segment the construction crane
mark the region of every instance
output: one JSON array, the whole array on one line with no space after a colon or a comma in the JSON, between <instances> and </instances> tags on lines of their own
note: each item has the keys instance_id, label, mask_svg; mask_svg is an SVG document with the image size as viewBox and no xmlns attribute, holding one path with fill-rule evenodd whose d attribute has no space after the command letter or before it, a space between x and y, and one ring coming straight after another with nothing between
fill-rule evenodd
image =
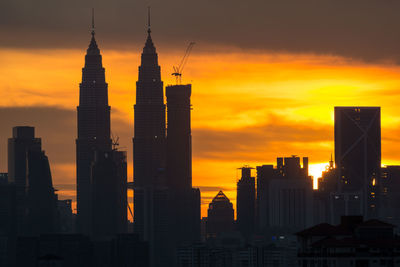
<instances>
[{"instance_id":1,"label":"construction crane","mask_svg":"<svg viewBox=\"0 0 400 267\"><path fill-rule=\"evenodd\" d=\"M119 138L118 134L117 136L114 136L111 132L112 146L112 150L114 151L118 150L119 142Z\"/></svg>"},{"instance_id":2,"label":"construction crane","mask_svg":"<svg viewBox=\"0 0 400 267\"><path fill-rule=\"evenodd\" d=\"M181 84L181 79L183 70L187 62L188 58L189 55L195 43L194 42L190 42L182 59L179 65L180 66L173 66L174 73L173 71L172 75L176 77L176 85Z\"/></svg>"}]
</instances>

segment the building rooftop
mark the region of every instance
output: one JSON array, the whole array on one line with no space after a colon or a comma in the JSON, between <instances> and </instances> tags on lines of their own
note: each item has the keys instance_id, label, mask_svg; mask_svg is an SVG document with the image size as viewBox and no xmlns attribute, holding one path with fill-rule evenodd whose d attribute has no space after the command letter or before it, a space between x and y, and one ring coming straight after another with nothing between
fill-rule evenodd
<instances>
[{"instance_id":1,"label":"building rooftop","mask_svg":"<svg viewBox=\"0 0 400 267\"><path fill-rule=\"evenodd\" d=\"M343 247L341 248L348 247L352 248L357 247L367 247L371 248L375 247L384 248L391 248L400 246L400 239L396 238L375 239L371 240L367 239L359 239L351 237L340 239L330 237L318 241L313 243L311 246L315 248L328 247L332 248L332 247L336 248Z\"/></svg>"},{"instance_id":2,"label":"building rooftop","mask_svg":"<svg viewBox=\"0 0 400 267\"><path fill-rule=\"evenodd\" d=\"M356 228L381 228L379 229L386 228L394 228L397 226L375 219L364 221L362 220L362 216L342 216L342 220L341 224L335 226L327 223L322 223L306 229L295 234L298 236L306 237L319 236L324 236L328 237L333 236L346 236L353 235Z\"/></svg>"},{"instance_id":3,"label":"building rooftop","mask_svg":"<svg viewBox=\"0 0 400 267\"><path fill-rule=\"evenodd\" d=\"M217 195L216 195L212 201L213 202L230 202L230 201L227 197L222 191L223 190L220 190Z\"/></svg>"},{"instance_id":4,"label":"building rooftop","mask_svg":"<svg viewBox=\"0 0 400 267\"><path fill-rule=\"evenodd\" d=\"M325 236L346 235L350 235L353 233L340 225L338 226L334 226L330 224L326 223L321 223L323 224L319 224L312 227L296 233L296 235L301 236Z\"/></svg>"}]
</instances>

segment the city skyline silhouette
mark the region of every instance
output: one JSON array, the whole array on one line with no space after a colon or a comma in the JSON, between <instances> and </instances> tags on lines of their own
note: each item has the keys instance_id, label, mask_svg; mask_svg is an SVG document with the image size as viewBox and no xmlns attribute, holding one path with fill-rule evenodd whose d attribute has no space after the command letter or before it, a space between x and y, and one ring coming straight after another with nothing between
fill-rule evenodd
<instances>
[{"instance_id":1,"label":"city skyline silhouette","mask_svg":"<svg viewBox=\"0 0 400 267\"><path fill-rule=\"evenodd\" d=\"M285 0L290 8L285 11L285 4L268 2L255 4L254 9L237 2L229 4L185 4L180 0L173 0L171 4L151 3L152 9L139 3L134 12L137 16L125 16L133 7L130 2L122 10L120 5L101 2L95 8L71 6L54 17L47 15L57 7L49 2L33 6L30 15L24 9L15 17L3 13L5 23L0 32L9 37L0 47L0 113L0 189L5 192L0 200L0 209L7 217L0 229L10 250L15 249L17 264L25 264L19 254L45 242L79 242L87 251L85 260L94 264L142 264L146 266L187 266L201 250L228 265L234 254L249 245L249 262L254 249L268 253L268 242L282 245L292 261L296 241L303 239L302 247L296 250L304 265L315 260L307 256L318 242L309 247L306 241L322 228L331 231L348 227L346 234L361 242L377 238L372 228L384 231L386 240L400 247L395 230L400 221L400 208L396 207L400 159L400 111L396 100L400 94L400 65L396 46L400 41L395 32L397 3L382 5L367 1L360 10L352 3L296 3L292 0ZM58 253L36 256L38 262L63 261ZM232 239L232 256L214 256ZM18 4L6 3L5 8L11 11L19 8ZM134 246L138 253L133 263L129 252ZM368 15L375 9L376 24ZM71 11L76 8L76 19L71 22ZM322 242L323 246L334 246L338 243ZM350 15L358 11L358 20Z\"/></svg>"},{"instance_id":2,"label":"city skyline silhouette","mask_svg":"<svg viewBox=\"0 0 400 267\"><path fill-rule=\"evenodd\" d=\"M282 149L287 157L293 154L310 157L310 173L317 177L328 163L330 155L333 151L333 107L337 105L382 105L383 164L393 164L397 162L395 137L397 112L391 96L396 95L396 82L399 78L397 65L352 60L345 57L335 56L264 52L257 56L251 51L247 53L234 47L225 52L216 51L213 56L207 56L200 43L191 55L182 80L196 84L192 99L194 109L192 113L193 135L193 184L203 188L202 215L206 214L207 204L222 187L235 204L235 181L237 177L236 169L247 163L254 167L260 164L273 162ZM24 85L20 79L14 79L15 83L4 82L11 90L1 90L3 102L0 114L10 119L0 136L8 139L10 127L18 125L33 125L41 135L49 142L45 149L50 154L55 185L66 198L74 197L74 172L72 140L77 137L73 127L75 118L73 110L77 103L77 91L75 87L79 80L82 57L85 45L78 49L68 49L59 53L57 48L42 49L40 54L28 48L1 52L11 77L20 77L18 70L24 67L30 75L24 78ZM115 109L111 114L114 127L113 134L120 136L121 147L128 149L128 178L132 180L132 152L129 140L133 127L131 107L134 101L136 76L135 71L139 58L140 42L128 51L107 50L107 43L102 36L102 28L97 26L99 43L104 55L104 64L108 71L107 81L110 85L110 103ZM173 84L172 66L177 64L182 56L188 40L182 37L181 44L171 50L159 42L161 72L166 85ZM82 26L81 33L90 33L90 16L86 15L86 24ZM153 22L156 41L163 33L158 29L159 25ZM0 169L5 172L6 158L0 157ZM52 114L57 114L57 127L51 128L54 121ZM102 22L104 15L98 12L96 18ZM213 169L215 173L203 173L204 169ZM142 28L145 32L145 22L137 23ZM56 153L60 148L64 151L63 155ZM282 68L287 74L281 78ZM60 132L57 128L67 128Z\"/></svg>"}]
</instances>

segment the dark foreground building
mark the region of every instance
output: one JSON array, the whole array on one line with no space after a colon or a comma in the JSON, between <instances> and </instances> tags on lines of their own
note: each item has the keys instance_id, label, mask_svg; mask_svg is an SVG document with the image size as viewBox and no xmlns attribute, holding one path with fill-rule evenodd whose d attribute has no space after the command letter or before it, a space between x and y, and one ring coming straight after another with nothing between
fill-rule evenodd
<instances>
[{"instance_id":1,"label":"dark foreground building","mask_svg":"<svg viewBox=\"0 0 400 267\"><path fill-rule=\"evenodd\" d=\"M362 215L368 218L379 218L380 189L381 147L381 132L380 107L335 107L335 162L339 179L338 183L339 191L335 197L337 200L334 204L339 214L336 216L345 215ZM354 204L354 199L360 199Z\"/></svg>"},{"instance_id":2,"label":"dark foreground building","mask_svg":"<svg viewBox=\"0 0 400 267\"><path fill-rule=\"evenodd\" d=\"M106 240L94 240L86 236L79 234L53 234L49 235L43 235L35 237L19 237L17 241L16 267L45 267L49 266L66 267L78 266L91 267L112 267L116 266L137 267L149 267L148 247L146 243L140 241L137 235L131 234L120 234Z\"/></svg>"},{"instance_id":3,"label":"dark foreground building","mask_svg":"<svg viewBox=\"0 0 400 267\"><path fill-rule=\"evenodd\" d=\"M57 206L59 218L59 229L60 233L75 233L75 222L76 214L73 213L72 208L72 199L66 199L64 200L58 200L57 202Z\"/></svg>"},{"instance_id":4,"label":"dark foreground building","mask_svg":"<svg viewBox=\"0 0 400 267\"><path fill-rule=\"evenodd\" d=\"M357 266L400 266L400 239L394 232L395 226L375 219L364 221L362 216L342 216L340 225L333 225L325 223L309 228L297 233L299 243L298 260L299 266L325 266L329 267L338 266L344 267Z\"/></svg>"},{"instance_id":5,"label":"dark foreground building","mask_svg":"<svg viewBox=\"0 0 400 267\"><path fill-rule=\"evenodd\" d=\"M80 89L79 106L77 107L78 123L78 136L76 142L77 192L77 228L78 232L88 234L91 232L91 221L92 216L91 209L91 165L94 160L95 155L95 151L111 151L110 126L110 107L108 104L108 85L105 80L105 70L102 65L102 57L96 42L94 29L92 29L92 37L85 58L85 65L82 71L82 81L80 85Z\"/></svg>"}]
</instances>

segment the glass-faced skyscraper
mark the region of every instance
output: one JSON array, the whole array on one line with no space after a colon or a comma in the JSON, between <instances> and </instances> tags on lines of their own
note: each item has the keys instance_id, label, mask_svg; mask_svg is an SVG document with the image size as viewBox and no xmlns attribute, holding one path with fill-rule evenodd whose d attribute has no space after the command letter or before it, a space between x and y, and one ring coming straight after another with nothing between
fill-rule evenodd
<instances>
[{"instance_id":1,"label":"glass-faced skyscraper","mask_svg":"<svg viewBox=\"0 0 400 267\"><path fill-rule=\"evenodd\" d=\"M82 81L80 85L80 89L79 106L77 107L78 117L78 137L76 141L77 190L77 223L78 231L82 233L90 233L91 221L91 184L90 180L91 170L91 164L94 159L95 151L109 151L112 149L110 135L110 107L108 104L108 85L105 80L105 70L102 65L102 57L96 42L94 29L92 32L92 38L85 57L85 65L82 71Z\"/></svg>"},{"instance_id":2,"label":"glass-faced skyscraper","mask_svg":"<svg viewBox=\"0 0 400 267\"><path fill-rule=\"evenodd\" d=\"M380 170L381 166L381 134L380 107L335 107L335 161L338 174L338 185L340 193L345 193L347 198L361 198L361 207L360 214L347 214L350 215L363 215L367 217L377 217L379 198ZM353 199L346 200L350 203Z\"/></svg>"}]
</instances>

